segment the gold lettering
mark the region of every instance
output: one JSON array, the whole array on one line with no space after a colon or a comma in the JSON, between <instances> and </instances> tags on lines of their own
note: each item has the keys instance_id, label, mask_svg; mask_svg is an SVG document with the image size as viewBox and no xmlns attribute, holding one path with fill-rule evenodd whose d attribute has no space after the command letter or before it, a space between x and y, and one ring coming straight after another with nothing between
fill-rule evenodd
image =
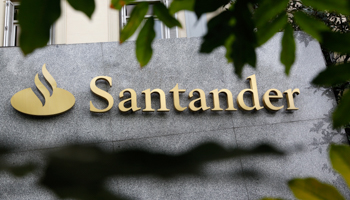
<instances>
[{"instance_id":1,"label":"gold lettering","mask_svg":"<svg viewBox=\"0 0 350 200\"><path fill-rule=\"evenodd\" d=\"M113 97L107 92L101 89L96 86L96 81L99 80L104 80L108 82L111 87L112 85L112 78L107 76L99 76L94 78L93 78L90 84L90 88L93 93L103 98L108 101L108 105L107 108L103 109L97 109L92 103L92 101L90 101L90 111L99 113L102 112L106 112L110 110L113 107L114 101Z\"/></svg>"},{"instance_id":2,"label":"gold lettering","mask_svg":"<svg viewBox=\"0 0 350 200\"><path fill-rule=\"evenodd\" d=\"M233 101L232 93L227 89L223 89L219 91L217 90L219 89L216 89L210 92L213 96L214 109L213 107L212 111L223 111L223 110L220 106L219 97L219 93L225 93L227 97L227 109L224 110L229 111L231 111L238 110L234 108Z\"/></svg>"},{"instance_id":3,"label":"gold lettering","mask_svg":"<svg viewBox=\"0 0 350 200\"><path fill-rule=\"evenodd\" d=\"M189 98L192 98L193 97L193 93L196 92L198 93L200 97L190 102L189 107L190 110L193 111L197 111L201 109L204 111L209 109L211 107L207 107L205 95L204 91L200 89L196 89L192 90L189 94ZM193 104L198 101L200 100L201 107L197 107Z\"/></svg>"},{"instance_id":4,"label":"gold lettering","mask_svg":"<svg viewBox=\"0 0 350 200\"><path fill-rule=\"evenodd\" d=\"M148 90L145 90L141 93L145 94L145 100L146 108L142 110L144 111L142 112L152 112L156 111L151 107L151 93L157 92L159 94L160 98L160 109L156 110L159 112L167 112L170 110L166 108L166 100L164 91L160 89L155 89L151 91L149 90L151 89L146 89Z\"/></svg>"},{"instance_id":5,"label":"gold lettering","mask_svg":"<svg viewBox=\"0 0 350 200\"><path fill-rule=\"evenodd\" d=\"M129 89L125 89L119 93L119 97L122 98L124 97L124 93L127 92L129 92L131 97L120 102L118 106L120 111L124 112L128 112L129 110L133 110L131 111L135 112L141 109L140 107L137 107L137 96L136 92L132 89L128 88ZM126 109L125 104L127 102L130 101L131 105L128 109L127 107Z\"/></svg>"},{"instance_id":6,"label":"gold lettering","mask_svg":"<svg viewBox=\"0 0 350 200\"><path fill-rule=\"evenodd\" d=\"M284 94L286 94L288 107L287 108L286 110L297 110L299 109L295 107L294 102L293 94L296 93L298 95L300 94L300 90L297 88L292 91L291 89L289 89L285 91L284 90Z\"/></svg>"},{"instance_id":7,"label":"gold lettering","mask_svg":"<svg viewBox=\"0 0 350 200\"><path fill-rule=\"evenodd\" d=\"M263 108L264 107L260 106L258 93L256 79L255 74L248 77L247 76L247 81L249 78L250 82L250 88L252 89L246 89L241 91L238 96L237 99L237 103L240 108L247 111L253 110L254 108L257 110L259 110ZM245 92L249 92L252 93L253 99L253 107L248 107L244 102L243 96Z\"/></svg>"},{"instance_id":8,"label":"gold lettering","mask_svg":"<svg viewBox=\"0 0 350 200\"><path fill-rule=\"evenodd\" d=\"M187 90L183 89L178 89L178 82L175 87L171 90L170 89L170 93L173 93L173 97L174 107L176 110L181 112L185 110L186 109L188 108L186 107L181 107L179 97L179 93L183 93Z\"/></svg>"},{"instance_id":9,"label":"gold lettering","mask_svg":"<svg viewBox=\"0 0 350 200\"><path fill-rule=\"evenodd\" d=\"M283 108L284 107L283 105L279 107L275 107L271 102L270 99L282 99L283 97L282 93L279 90L275 89L270 89L264 94L263 99L263 103L266 108L272 111L277 111ZM270 95L270 93L274 93L274 95Z\"/></svg>"}]
</instances>

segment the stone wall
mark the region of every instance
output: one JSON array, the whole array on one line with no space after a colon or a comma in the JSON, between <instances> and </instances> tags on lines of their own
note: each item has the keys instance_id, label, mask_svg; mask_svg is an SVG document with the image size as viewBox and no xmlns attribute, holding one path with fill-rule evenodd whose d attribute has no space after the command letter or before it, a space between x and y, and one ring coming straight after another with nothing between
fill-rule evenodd
<instances>
[{"instance_id":1,"label":"stone wall","mask_svg":"<svg viewBox=\"0 0 350 200\"><path fill-rule=\"evenodd\" d=\"M252 147L262 142L266 142L290 153L284 158L270 156L235 159L207 164L203 171L204 176L196 177L183 176L168 180L164 180L153 177L126 177L112 179L108 182L110 189L135 199L257 199L265 196L293 198L285 182L294 177L316 177L325 182L337 185L344 195L350 196L345 185L338 174L332 171L328 158L328 148L330 143L346 143L345 134L341 131L331 129L330 118L332 110L336 104L332 91L327 88L317 88L309 84L315 75L326 67L319 44L304 33L299 32L295 35L297 46L297 59L288 78L284 73L284 68L279 59L281 33L277 35L258 50L257 70L246 67L241 80L234 74L232 65L226 62L224 48L207 55L197 53L201 40L195 38L158 40L154 44L154 55L149 65L142 70L136 61L133 42L128 42L122 45L115 43L104 43L69 45L53 45L35 52L25 58L18 48L0 48L0 83L1 87L0 102L0 135L1 141L14 147L14 151L6 157L15 164L29 160L44 164L43 154L53 148L73 143L96 144L112 152L131 147L140 147L154 151L166 152L174 154L183 152L206 141L215 141L227 147ZM262 96L269 89L274 88L282 91L299 88L301 94L294 97L295 105L300 110L286 111L287 103L285 98L273 103L285 107L277 112L271 112L265 109L249 112L241 110L215 112L211 110L192 112L188 109L182 112L174 111L172 94L168 92L178 83L180 89L187 89L180 97L181 106L185 107L195 98L189 99L188 95L191 90L198 88L205 92L208 106L213 107L212 95L208 93L215 89L228 89L232 92L234 101L240 91L249 87L249 82L244 78L256 74L260 102L262 106ZM67 90L75 96L76 102L72 109L62 114L51 117L34 117L17 112L10 104L11 97L20 90L31 87L38 95L42 99L34 85L34 78L37 73L44 84L41 69L44 63L60 88ZM6 173L1 174L0 199L56 199L50 191L35 185L42 172L38 171L23 178L16 178ZM165 92L167 106L171 111L147 113L140 111L133 113L123 113L118 110L119 92L126 88L132 88L137 92L138 107L145 108L143 90L159 88ZM90 81L97 76L112 76L113 86L109 87L106 82L98 81L98 87L105 89L113 96L115 103L112 109L105 113L90 113L89 102L101 109L107 106L107 102L90 92ZM244 171L258 171L260 175L246 178L237 175ZM151 104L156 110L159 106L158 95L153 95ZM226 101L224 95L220 100L221 107L225 108ZM251 97L247 94L244 99L249 103ZM238 108L235 100L233 105Z\"/></svg>"}]
</instances>

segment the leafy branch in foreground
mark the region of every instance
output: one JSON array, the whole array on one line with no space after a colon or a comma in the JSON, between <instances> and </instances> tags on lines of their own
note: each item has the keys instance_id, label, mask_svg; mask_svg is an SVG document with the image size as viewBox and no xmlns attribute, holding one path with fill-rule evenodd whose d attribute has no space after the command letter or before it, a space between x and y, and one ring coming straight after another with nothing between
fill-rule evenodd
<instances>
[{"instance_id":1,"label":"leafy branch in foreground","mask_svg":"<svg viewBox=\"0 0 350 200\"><path fill-rule=\"evenodd\" d=\"M289 188L291 189L295 197L302 200L343 200L345 199L339 192L336 188L331 185L321 182L314 178L305 178L301 179L297 178L289 181L288 184ZM349 157L350 153L350 146L338 145L332 144L330 150L330 159L333 167L336 171L340 173L345 180L350 190L350 161ZM266 198L262 200L273 200L273 198Z\"/></svg>"},{"instance_id":2,"label":"leafy branch in foreground","mask_svg":"<svg viewBox=\"0 0 350 200\"><path fill-rule=\"evenodd\" d=\"M33 52L35 49L40 48L46 46L49 41L50 37L50 30L54 23L57 21L61 14L61 0L21 0L20 5L19 20L19 24L21 28L20 37L20 45L22 52L26 55ZM75 9L82 12L90 18L95 10L95 0L68 0L68 3Z\"/></svg>"}]
</instances>

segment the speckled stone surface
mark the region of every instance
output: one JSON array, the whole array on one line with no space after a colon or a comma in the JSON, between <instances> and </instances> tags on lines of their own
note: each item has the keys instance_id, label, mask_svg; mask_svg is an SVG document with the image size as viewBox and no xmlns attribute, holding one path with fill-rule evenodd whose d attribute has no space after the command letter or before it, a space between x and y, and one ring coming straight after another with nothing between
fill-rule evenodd
<instances>
[{"instance_id":1,"label":"speckled stone surface","mask_svg":"<svg viewBox=\"0 0 350 200\"><path fill-rule=\"evenodd\" d=\"M41 153L44 149L57 147L74 143L95 144L117 151L124 148L137 147L174 154L183 152L205 141L215 141L227 147L251 147L263 141L274 145L289 152L288 156L281 158L267 157L234 159L206 165L203 169L206 175L202 177L179 177L174 179L164 180L151 177L128 177L111 179L106 183L111 190L136 199L257 199L267 196L294 199L285 182L294 177L317 177L323 181L336 185L345 196L350 196L343 181L331 168L328 159L328 147L330 143L345 143L346 139L343 131L332 130L329 120L336 103L332 91L326 88L316 88L309 83L317 73L326 67L319 44L304 33L298 31L295 35L297 46L296 61L289 76L285 76L283 66L279 60L281 34L278 34L257 51L258 56L257 69L246 67L240 80L233 72L233 67L224 59L225 49L218 49L210 54L198 54L200 38L157 40L154 44L154 55L149 65L142 69L136 61L133 42L127 42L122 45L115 43L105 43L66 45L53 45L36 51L25 58L18 48L0 48L0 138L2 142L14 147L14 152L8 155L8 159L15 159L14 163L20 163L29 158L43 165L44 159ZM213 107L212 95L208 93L215 89L229 89L233 95L235 108L239 108L235 100L240 91L249 87L249 83L245 78L255 73L261 106L263 94L269 89L274 88L282 91L299 88L301 94L294 97L295 104L300 109L289 113L285 109L272 113L265 109L249 112L240 110L228 112L201 111L193 113L187 109L181 113L174 110L172 94L168 92L178 83L180 89L187 89L180 97L181 106L185 107L195 98L189 99L188 95L191 90L199 88L205 92L208 106ZM11 97L18 91L30 87L38 94L34 84L34 78L37 73L44 84L41 68L44 63L60 88L67 90L75 96L76 102L73 108L67 112L53 117L34 117L19 113L10 104ZM15 178L8 174L0 174L1 182L0 199L56 199L51 192L34 184L40 176L39 172L21 179ZM165 113L147 113L140 111L133 113L123 113L118 110L119 92L126 88L132 88L137 92L138 107L145 108L143 90L160 88L166 93L166 104L170 111ZM90 91L90 81L97 76L110 76L113 80L112 88L101 80L97 85L111 94L115 102L110 112L97 114L89 111L90 100L100 110L108 104ZM254 170L260 172L258 177L241 178L237 176L238 172ZM159 97L152 94L152 108L159 109ZM226 108L225 96L220 97L221 108ZM273 104L288 106L285 98ZM245 94L245 101L250 105L251 97Z\"/></svg>"}]
</instances>

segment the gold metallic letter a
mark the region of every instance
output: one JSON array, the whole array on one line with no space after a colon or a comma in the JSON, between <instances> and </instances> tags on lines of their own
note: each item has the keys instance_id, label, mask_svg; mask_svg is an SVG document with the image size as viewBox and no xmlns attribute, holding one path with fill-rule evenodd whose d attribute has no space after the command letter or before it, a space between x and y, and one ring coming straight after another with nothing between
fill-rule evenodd
<instances>
[{"instance_id":1,"label":"gold metallic letter a","mask_svg":"<svg viewBox=\"0 0 350 200\"><path fill-rule=\"evenodd\" d=\"M14 108L20 112L31 115L40 116L47 116L59 114L64 112L72 108L75 103L75 97L69 92L63 89L57 87L57 83L51 75L47 70L44 63L42 70L43 75L52 88L52 94L50 97L50 93L47 89L41 82L38 77L37 73L34 80L36 86L41 93L44 97L45 101L44 106L38 97L35 94L31 88L27 88L15 94L11 99L11 104Z\"/></svg>"}]
</instances>

